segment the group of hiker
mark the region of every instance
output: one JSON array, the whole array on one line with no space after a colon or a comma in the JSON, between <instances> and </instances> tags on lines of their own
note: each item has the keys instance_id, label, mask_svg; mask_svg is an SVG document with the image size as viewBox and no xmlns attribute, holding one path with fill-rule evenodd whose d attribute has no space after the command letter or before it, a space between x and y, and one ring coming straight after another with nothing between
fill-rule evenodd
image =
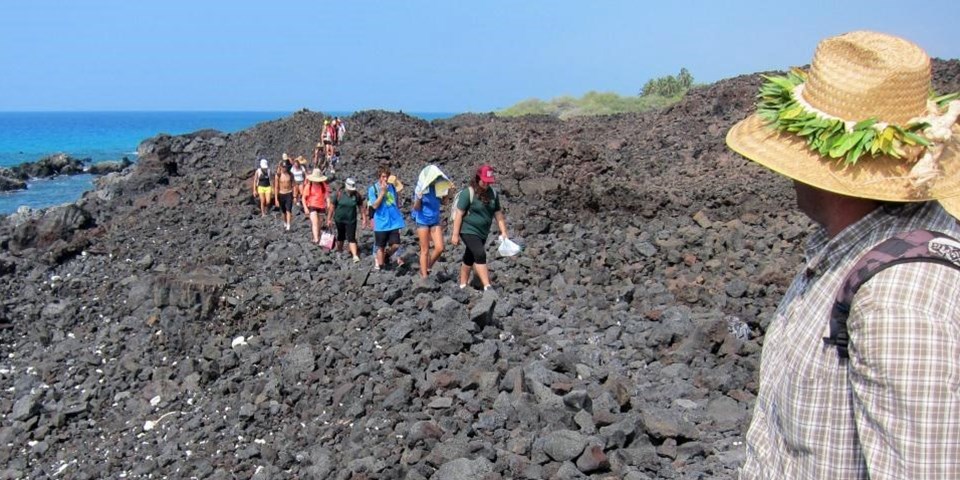
<instances>
[{"instance_id":1,"label":"group of hiker","mask_svg":"<svg viewBox=\"0 0 960 480\"><path fill-rule=\"evenodd\" d=\"M905 39L864 30L822 40L807 71L796 69L786 76L767 77L760 91L757 112L732 126L725 142L742 156L793 180L797 205L818 227L807 239L805 263L792 282L765 333L752 421L746 435L745 463L739 473L741 479L803 478L846 479L960 478L960 250L960 93L933 96L930 59L922 49ZM494 219L505 238L506 226L490 165L478 167L468 187L456 193L450 244L465 243L458 284L463 289L472 270L487 289L490 285L484 244ZM453 187L446 175L433 165L423 169L414 190L412 210L420 247L420 272L425 278L445 248L441 206ZM337 242L349 241L356 261L355 214L366 223L364 201L349 178L342 192L330 195L319 169L306 177L303 206L310 209L314 242L320 242L317 219L324 213L337 224ZM383 166L367 194L376 246L375 269L384 268L391 253L402 264L397 252L405 222L400 210L401 183ZM254 176L255 192L269 191L270 182ZM277 195L286 195L296 182L280 183ZM322 142L329 160L336 154L332 142Z\"/></svg>"},{"instance_id":2,"label":"group of hiker","mask_svg":"<svg viewBox=\"0 0 960 480\"><path fill-rule=\"evenodd\" d=\"M315 155L312 171L307 175L307 160L302 156L292 158L285 152L275 172L271 172L268 160L261 158L252 178L253 196L258 198L261 216L267 216L272 205L279 209L285 231L290 231L295 208L299 206L311 225L311 242L339 252L346 248L355 263L361 262L357 233L368 225L373 234L373 270L378 271L393 263L405 265L400 233L406 226L401 195L405 185L385 166L379 166L376 180L368 187L366 196L361 194L356 179L347 177L339 188L334 189L324 171L327 166L334 175L344 130L342 121L335 119L324 123ZM449 222L443 214L444 204L452 204L450 244L457 246L463 242L464 251L458 277L459 288L465 288L473 271L486 291L491 285L486 259L485 245L492 225L495 220L502 240L507 240L506 222L498 195L493 186L495 179L493 168L486 164L478 168L468 186L453 195L454 185L450 178L435 165L426 165L419 174L413 193L410 213L416 229L419 248L419 273L422 278L428 278L432 268L445 250L444 226Z\"/></svg>"},{"instance_id":3,"label":"group of hiker","mask_svg":"<svg viewBox=\"0 0 960 480\"><path fill-rule=\"evenodd\" d=\"M932 96L931 61L923 50L907 40L874 32L854 32L822 40L807 71L796 69L787 76L765 77L757 112L734 125L726 135L727 144L744 157L793 180L798 208L818 226L807 240L805 264L794 279L765 332L753 418L746 434L745 463L739 473L741 479L803 478L846 479L960 478L960 249L960 93ZM302 206L310 211L314 243L319 243L319 216L336 223L338 245L348 242L356 262L356 219L365 224L369 207L376 248L375 269L385 268L391 254L399 265L404 261L397 253L405 221L400 209L402 184L383 166L363 201L352 178L346 180L343 190L331 195L318 168L306 177ZM452 245L465 244L458 284L463 289L472 270L489 289L484 242L495 219L503 238L508 234L491 166L483 165L453 199ZM420 247L420 274L426 277L444 249L443 199L451 199L452 182L434 165L423 168L414 190L412 211ZM270 182L254 176L255 195L261 195L261 213L265 215L263 191L270 192ZM295 181L278 181L277 201L294 190ZM336 137L322 143L328 161L335 156Z\"/></svg>"}]
</instances>

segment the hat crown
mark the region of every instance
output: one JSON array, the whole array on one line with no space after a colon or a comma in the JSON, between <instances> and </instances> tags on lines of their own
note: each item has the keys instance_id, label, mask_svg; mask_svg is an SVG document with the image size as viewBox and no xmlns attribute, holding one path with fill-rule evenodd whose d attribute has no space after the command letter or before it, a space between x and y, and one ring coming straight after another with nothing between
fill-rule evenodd
<instances>
[{"instance_id":1,"label":"hat crown","mask_svg":"<svg viewBox=\"0 0 960 480\"><path fill-rule=\"evenodd\" d=\"M812 106L823 112L848 121L859 121L871 118L890 123L905 124L911 119L924 114L931 85L931 62L925 52L913 43L897 37L874 32L860 31L826 39L819 43L802 94L803 98Z\"/></svg>"}]
</instances>

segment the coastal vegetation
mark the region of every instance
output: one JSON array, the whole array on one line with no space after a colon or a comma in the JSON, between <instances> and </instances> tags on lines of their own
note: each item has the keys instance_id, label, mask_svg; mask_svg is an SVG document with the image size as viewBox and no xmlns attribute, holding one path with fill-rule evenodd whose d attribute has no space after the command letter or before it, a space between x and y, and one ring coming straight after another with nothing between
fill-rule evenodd
<instances>
[{"instance_id":1,"label":"coastal vegetation","mask_svg":"<svg viewBox=\"0 0 960 480\"><path fill-rule=\"evenodd\" d=\"M549 100L529 99L497 112L499 116L511 117L527 115L549 115L564 119L582 116L607 115L620 113L641 112L664 108L681 100L689 89L695 85L693 77L686 68L682 68L677 76L670 75L648 80L636 96L624 96L616 93L591 91L578 98L571 96L562 96Z\"/></svg>"}]
</instances>

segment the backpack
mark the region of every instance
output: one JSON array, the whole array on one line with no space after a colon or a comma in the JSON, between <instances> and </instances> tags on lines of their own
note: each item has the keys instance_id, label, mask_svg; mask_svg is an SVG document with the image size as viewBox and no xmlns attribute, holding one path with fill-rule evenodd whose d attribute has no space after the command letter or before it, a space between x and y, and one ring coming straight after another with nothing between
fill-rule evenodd
<instances>
[{"instance_id":1,"label":"backpack","mask_svg":"<svg viewBox=\"0 0 960 480\"><path fill-rule=\"evenodd\" d=\"M257 184L262 187L266 187L271 185L271 181L270 172L269 168L264 168L260 167L259 170L260 174L257 180Z\"/></svg>"},{"instance_id":2,"label":"backpack","mask_svg":"<svg viewBox=\"0 0 960 480\"><path fill-rule=\"evenodd\" d=\"M469 206L474 202L475 197L475 193L473 187L469 187L466 189L460 190L454 197L451 207L450 219L450 223L452 226L457 210L457 205L459 202L460 195L465 191L468 191L470 201L468 205L468 210L464 212L464 216L468 215L469 210ZM496 200L498 197L498 193L493 187L489 187L493 194L492 199Z\"/></svg>"},{"instance_id":3,"label":"backpack","mask_svg":"<svg viewBox=\"0 0 960 480\"><path fill-rule=\"evenodd\" d=\"M830 321L830 336L823 338L824 343L835 346L840 359L849 359L848 350L849 336L847 328L847 320L853 300L860 287L874 276L887 268L904 263L923 262L940 264L960 270L960 243L946 234L924 230L915 230L895 235L879 244L862 256L844 280L832 307Z\"/></svg>"},{"instance_id":4,"label":"backpack","mask_svg":"<svg viewBox=\"0 0 960 480\"><path fill-rule=\"evenodd\" d=\"M316 208L322 210L326 210L326 203L330 188L324 185L311 182L306 187L304 190L303 195L308 207ZM320 189L320 195L316 195L315 188Z\"/></svg>"},{"instance_id":5,"label":"backpack","mask_svg":"<svg viewBox=\"0 0 960 480\"><path fill-rule=\"evenodd\" d=\"M358 207L362 205L361 197L359 195L355 190L354 193L350 193L347 195L353 195L357 202ZM343 193L343 189L338 189L335 196L336 200L336 203L339 204L339 202Z\"/></svg>"}]
</instances>

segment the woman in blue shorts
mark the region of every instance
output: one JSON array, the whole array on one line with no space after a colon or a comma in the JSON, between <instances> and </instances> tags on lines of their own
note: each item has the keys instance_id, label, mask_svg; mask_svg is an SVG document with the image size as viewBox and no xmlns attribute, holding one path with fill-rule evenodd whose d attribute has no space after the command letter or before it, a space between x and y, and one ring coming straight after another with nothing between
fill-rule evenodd
<instances>
[{"instance_id":1,"label":"woman in blue shorts","mask_svg":"<svg viewBox=\"0 0 960 480\"><path fill-rule=\"evenodd\" d=\"M421 180L432 173L423 183L419 182L415 190L412 214L416 224L420 250L419 260L421 278L427 278L432 267L442 254L444 247L441 207L441 199L437 193L437 183L446 182L448 188L449 182L436 166L430 165L421 173ZM433 243L433 251L430 250L431 239ZM447 188L443 188L443 193L446 193Z\"/></svg>"}]
</instances>

